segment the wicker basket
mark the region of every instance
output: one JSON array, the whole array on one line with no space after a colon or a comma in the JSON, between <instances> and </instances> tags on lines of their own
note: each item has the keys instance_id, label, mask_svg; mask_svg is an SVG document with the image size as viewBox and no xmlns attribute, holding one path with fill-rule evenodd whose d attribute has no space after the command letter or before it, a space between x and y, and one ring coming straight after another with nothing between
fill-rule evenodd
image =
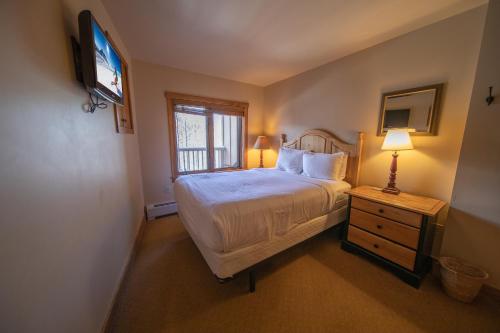
<instances>
[{"instance_id":1,"label":"wicker basket","mask_svg":"<svg viewBox=\"0 0 500 333\"><path fill-rule=\"evenodd\" d=\"M442 284L446 293L452 297L463 302L472 302L479 292L485 280L489 277L488 273L459 259L451 257L441 257L439 260L441 267L440 271Z\"/></svg>"}]
</instances>

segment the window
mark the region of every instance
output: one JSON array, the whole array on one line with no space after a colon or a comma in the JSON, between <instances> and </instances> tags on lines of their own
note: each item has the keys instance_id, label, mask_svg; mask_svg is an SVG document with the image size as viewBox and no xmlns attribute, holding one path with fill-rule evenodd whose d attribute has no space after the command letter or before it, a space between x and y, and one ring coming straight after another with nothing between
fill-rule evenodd
<instances>
[{"instance_id":1,"label":"window","mask_svg":"<svg viewBox=\"0 0 500 333\"><path fill-rule=\"evenodd\" d=\"M246 144L247 140L246 133L248 103L230 101L172 93L166 93L170 136L170 150L172 169L172 179L175 179L178 175L201 172L208 172L246 168Z\"/></svg>"}]
</instances>

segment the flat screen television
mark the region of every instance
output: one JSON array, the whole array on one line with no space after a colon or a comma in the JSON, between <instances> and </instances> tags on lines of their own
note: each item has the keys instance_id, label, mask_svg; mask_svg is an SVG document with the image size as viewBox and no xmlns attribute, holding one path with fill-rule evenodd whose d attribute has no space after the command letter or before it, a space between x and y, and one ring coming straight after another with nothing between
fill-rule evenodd
<instances>
[{"instance_id":1,"label":"flat screen television","mask_svg":"<svg viewBox=\"0 0 500 333\"><path fill-rule=\"evenodd\" d=\"M80 45L81 55L81 69L84 84L89 92L99 96L111 102L123 105L122 73L122 66L120 57L106 36L103 30L92 15L90 11L85 10L80 13L78 18L79 22Z\"/></svg>"}]
</instances>

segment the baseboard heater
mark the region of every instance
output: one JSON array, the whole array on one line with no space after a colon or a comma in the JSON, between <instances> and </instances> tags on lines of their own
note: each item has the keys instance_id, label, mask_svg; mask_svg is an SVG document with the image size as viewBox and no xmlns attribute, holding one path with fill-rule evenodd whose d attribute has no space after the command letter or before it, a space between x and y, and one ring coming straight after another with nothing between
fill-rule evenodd
<instances>
[{"instance_id":1,"label":"baseboard heater","mask_svg":"<svg viewBox=\"0 0 500 333\"><path fill-rule=\"evenodd\" d=\"M164 202L166 203L161 203L151 204L146 206L146 216L148 221L151 221L157 218L177 213L177 207L176 202Z\"/></svg>"}]
</instances>

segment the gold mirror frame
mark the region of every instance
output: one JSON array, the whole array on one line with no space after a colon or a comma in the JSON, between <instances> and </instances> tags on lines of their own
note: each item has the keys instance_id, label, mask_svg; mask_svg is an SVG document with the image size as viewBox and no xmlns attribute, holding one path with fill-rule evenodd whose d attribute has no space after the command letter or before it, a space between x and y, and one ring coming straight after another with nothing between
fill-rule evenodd
<instances>
[{"instance_id":1,"label":"gold mirror frame","mask_svg":"<svg viewBox=\"0 0 500 333\"><path fill-rule=\"evenodd\" d=\"M434 99L432 108L431 113L428 117L428 131L410 132L411 135L432 136L437 134L438 124L441 105L441 98L443 90L444 84L434 84L436 85L431 85L420 87L402 90L389 92L382 94L381 104L377 134L379 136L383 136L387 133L383 128L387 98L395 96L400 96L409 95L421 92L433 90L435 91Z\"/></svg>"}]
</instances>

